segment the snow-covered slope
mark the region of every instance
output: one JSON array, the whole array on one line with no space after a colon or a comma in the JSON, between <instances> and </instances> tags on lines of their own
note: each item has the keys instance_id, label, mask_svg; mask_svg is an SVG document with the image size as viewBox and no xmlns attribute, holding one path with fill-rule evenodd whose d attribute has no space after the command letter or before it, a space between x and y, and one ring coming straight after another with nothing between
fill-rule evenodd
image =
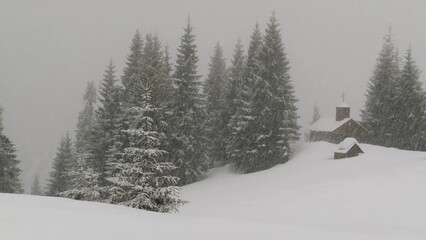
<instances>
[{"instance_id":1,"label":"snow-covered slope","mask_svg":"<svg viewBox=\"0 0 426 240\"><path fill-rule=\"evenodd\" d=\"M365 154L359 157L337 160L332 159L336 145L325 143L312 143L301 146L293 159L287 163L262 172L245 175L234 174L227 167L213 170L206 180L188 186L183 189L183 198L191 203L181 208L181 212L177 214L159 214L104 204L84 202L55 198L0 194L0 239L30 239L34 240L67 239L204 239L305 239L309 240L360 239L406 240L415 239L426 239L426 153L411 152L366 145L361 145Z\"/></svg>"}]
</instances>

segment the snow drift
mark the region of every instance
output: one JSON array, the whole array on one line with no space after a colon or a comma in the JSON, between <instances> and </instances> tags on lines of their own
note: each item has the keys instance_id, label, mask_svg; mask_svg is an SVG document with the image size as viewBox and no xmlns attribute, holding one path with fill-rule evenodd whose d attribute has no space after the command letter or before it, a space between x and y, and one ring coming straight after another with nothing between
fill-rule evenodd
<instances>
[{"instance_id":1,"label":"snow drift","mask_svg":"<svg viewBox=\"0 0 426 240\"><path fill-rule=\"evenodd\" d=\"M337 149L337 145L321 142L306 144L300 147L292 160L287 163L262 172L244 175L232 173L228 167L212 170L208 179L183 188L183 199L191 201L176 214L160 214L105 204L84 202L58 198L0 194L0 239L62 240L73 239L255 239L314 239L318 240L349 239L405 239L426 239L426 191L424 186L426 182L426 153L405 151L360 144L366 154L357 157L338 160L333 160L333 151Z\"/></svg>"}]
</instances>

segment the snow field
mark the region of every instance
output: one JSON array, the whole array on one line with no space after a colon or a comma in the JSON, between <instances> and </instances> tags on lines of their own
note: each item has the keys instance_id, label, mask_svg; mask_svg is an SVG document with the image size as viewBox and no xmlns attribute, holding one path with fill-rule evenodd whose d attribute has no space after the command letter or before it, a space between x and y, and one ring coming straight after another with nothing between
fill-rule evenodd
<instances>
[{"instance_id":1,"label":"snow field","mask_svg":"<svg viewBox=\"0 0 426 240\"><path fill-rule=\"evenodd\" d=\"M337 149L337 145L321 142L300 145L293 159L286 163L265 171L243 175L234 173L227 167L211 170L208 179L183 187L182 197L190 203L181 208L180 214L160 214L105 204L84 202L58 198L0 194L0 220L1 224L0 239L64 240L71 239L240 239L248 240L261 239L322 240L347 239L399 239L403 240L426 239L426 193L424 185L426 181L426 153L405 151L361 144L365 154L353 158L332 160L333 151Z\"/></svg>"}]
</instances>

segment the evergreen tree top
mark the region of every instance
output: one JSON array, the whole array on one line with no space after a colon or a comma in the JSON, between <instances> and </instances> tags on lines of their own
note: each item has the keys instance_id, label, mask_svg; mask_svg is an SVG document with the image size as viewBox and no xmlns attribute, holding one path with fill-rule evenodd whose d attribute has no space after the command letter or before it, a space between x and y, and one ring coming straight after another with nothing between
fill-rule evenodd
<instances>
[{"instance_id":1,"label":"evergreen tree top","mask_svg":"<svg viewBox=\"0 0 426 240\"><path fill-rule=\"evenodd\" d=\"M136 30L136 32L132 40L132 43L130 47L131 52L128 57L128 61L130 61L137 57L140 57L142 53L143 45L143 41L140 33L139 30Z\"/></svg>"},{"instance_id":2,"label":"evergreen tree top","mask_svg":"<svg viewBox=\"0 0 426 240\"><path fill-rule=\"evenodd\" d=\"M244 64L245 57L244 54L244 50L241 39L240 37L237 41L237 43L235 46L232 60L231 61L233 68L242 68L242 67Z\"/></svg>"},{"instance_id":3,"label":"evergreen tree top","mask_svg":"<svg viewBox=\"0 0 426 240\"><path fill-rule=\"evenodd\" d=\"M115 89L116 79L115 71L116 73L115 67L112 60L111 59L107 67L103 76L103 79L101 83L100 90L101 99L100 100L102 103L109 100L108 97L108 96L113 89Z\"/></svg>"},{"instance_id":4,"label":"evergreen tree top","mask_svg":"<svg viewBox=\"0 0 426 240\"><path fill-rule=\"evenodd\" d=\"M417 80L418 80L420 72L417 66L416 67L416 63L412 54L412 50L411 45L410 45L406 52L405 57L404 55L405 62L402 71L403 79L408 80L412 82L414 82Z\"/></svg>"},{"instance_id":5,"label":"evergreen tree top","mask_svg":"<svg viewBox=\"0 0 426 240\"><path fill-rule=\"evenodd\" d=\"M127 58L126 66L123 71L123 75L122 79L123 85L127 88L132 88L133 83L131 83L135 80L133 78L139 73L140 67L140 63L143 51L143 41L141 36L138 30L137 30L132 40L132 42L130 48L130 52Z\"/></svg>"},{"instance_id":6,"label":"evergreen tree top","mask_svg":"<svg viewBox=\"0 0 426 240\"><path fill-rule=\"evenodd\" d=\"M55 158L55 161L58 160L62 161L64 159L71 159L73 155L73 147L72 140L68 131L61 139L60 142L59 146L58 146Z\"/></svg>"},{"instance_id":7,"label":"evergreen tree top","mask_svg":"<svg viewBox=\"0 0 426 240\"><path fill-rule=\"evenodd\" d=\"M95 83L92 81L88 81L86 91L83 97L84 105L83 110L79 113L77 126L76 133L76 148L77 152L81 153L88 147L93 128L95 124L95 108L97 97L97 93Z\"/></svg>"},{"instance_id":8,"label":"evergreen tree top","mask_svg":"<svg viewBox=\"0 0 426 240\"><path fill-rule=\"evenodd\" d=\"M250 44L249 44L247 60L248 65L251 65L251 62L255 59L257 59L262 43L262 35L260 31L258 23L256 23L255 27L250 39Z\"/></svg>"},{"instance_id":9,"label":"evergreen tree top","mask_svg":"<svg viewBox=\"0 0 426 240\"><path fill-rule=\"evenodd\" d=\"M88 81L86 91L83 97L83 101L87 104L90 105L94 105L96 101L96 86L94 81Z\"/></svg>"},{"instance_id":10,"label":"evergreen tree top","mask_svg":"<svg viewBox=\"0 0 426 240\"><path fill-rule=\"evenodd\" d=\"M286 59L286 55L284 51L284 47L281 34L279 27L279 23L274 13L273 13L268 24L267 23L267 28L265 31L265 35L263 41L264 45L263 52L262 51L264 61L266 64L280 72L285 73L288 71L288 60Z\"/></svg>"},{"instance_id":11,"label":"evergreen tree top","mask_svg":"<svg viewBox=\"0 0 426 240\"><path fill-rule=\"evenodd\" d=\"M56 153L62 153L66 150L67 151L72 151L72 140L70 136L69 132L65 132L67 133L61 138L60 144L58 148L58 152Z\"/></svg>"},{"instance_id":12,"label":"evergreen tree top","mask_svg":"<svg viewBox=\"0 0 426 240\"><path fill-rule=\"evenodd\" d=\"M175 74L175 78L180 79L196 80L201 77L197 75L197 64L199 60L198 56L196 54L197 52L195 43L195 35L192 33L193 29L191 25L190 19L188 18L186 27L184 29L184 33L181 38L181 43L179 47L177 56L175 70L176 68Z\"/></svg>"},{"instance_id":13,"label":"evergreen tree top","mask_svg":"<svg viewBox=\"0 0 426 240\"><path fill-rule=\"evenodd\" d=\"M147 76L151 77L154 75L164 75L164 70L162 46L160 41L157 35L153 34L147 34L145 38L145 43L142 56L142 65L143 77Z\"/></svg>"},{"instance_id":14,"label":"evergreen tree top","mask_svg":"<svg viewBox=\"0 0 426 240\"><path fill-rule=\"evenodd\" d=\"M225 60L223 56L223 50L219 42L215 45L214 52L214 53L209 64L209 73L208 78L216 77L214 76L217 74L223 74L225 73L226 65Z\"/></svg>"},{"instance_id":15,"label":"evergreen tree top","mask_svg":"<svg viewBox=\"0 0 426 240\"><path fill-rule=\"evenodd\" d=\"M114 84L116 82L116 78L115 74L116 70L115 71L115 66L112 59L111 59L108 64L107 67L103 76L104 77L104 81L110 83L110 84Z\"/></svg>"}]
</instances>

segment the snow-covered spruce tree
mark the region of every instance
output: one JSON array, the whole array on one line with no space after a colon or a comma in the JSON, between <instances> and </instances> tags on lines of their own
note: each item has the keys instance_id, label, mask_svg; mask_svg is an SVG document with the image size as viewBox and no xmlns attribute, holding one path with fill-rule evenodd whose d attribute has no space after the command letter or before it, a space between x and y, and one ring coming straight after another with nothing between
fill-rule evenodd
<instances>
[{"instance_id":1,"label":"snow-covered spruce tree","mask_svg":"<svg viewBox=\"0 0 426 240\"><path fill-rule=\"evenodd\" d=\"M365 107L361 112L362 121L364 125L369 131L369 142L373 144L385 146L394 146L397 135L395 123L397 122L397 116L395 104L395 100L398 94L396 85L400 75L398 51L397 50L392 39L391 31L384 37L384 43L371 77L366 96L367 97Z\"/></svg>"},{"instance_id":2,"label":"snow-covered spruce tree","mask_svg":"<svg viewBox=\"0 0 426 240\"><path fill-rule=\"evenodd\" d=\"M194 182L199 179L203 171L207 170L208 164L208 159L206 153L206 141L204 125L205 121L205 116L203 96L200 92L201 81L199 81L200 77L197 73L197 64L198 60L193 30L189 20L184 30L177 56L174 75L175 87L172 108L173 117L170 123L171 129L169 130L172 135L171 143L172 149L169 150L170 161L176 165L177 169L173 172L175 176L180 178L179 185L184 185Z\"/></svg>"},{"instance_id":3,"label":"snow-covered spruce tree","mask_svg":"<svg viewBox=\"0 0 426 240\"><path fill-rule=\"evenodd\" d=\"M319 120L321 117L318 105L317 104L316 102L313 108L313 112L312 119L310 124L312 124Z\"/></svg>"},{"instance_id":4,"label":"snow-covered spruce tree","mask_svg":"<svg viewBox=\"0 0 426 240\"><path fill-rule=\"evenodd\" d=\"M8 137L6 137L3 133L2 114L3 110L0 106L0 192L5 193L21 193L23 192L21 184L19 177L21 171L18 165L19 165L20 161L16 159L15 149L14 146Z\"/></svg>"},{"instance_id":5,"label":"snow-covered spruce tree","mask_svg":"<svg viewBox=\"0 0 426 240\"><path fill-rule=\"evenodd\" d=\"M111 202L136 208L159 212L169 212L176 211L183 202L179 197L180 188L176 186L178 179L177 177L170 176L170 172L176 168L173 164L169 162L159 161L159 158L168 152L157 148L160 144L158 137L159 135L157 124L152 117L155 112L161 110L151 105L151 93L149 88L144 88L142 107L133 107L132 110L136 115L135 121L131 124L131 128L124 132L129 135L130 142L130 146L126 148L117 161L111 163L111 167L115 170L114 176L108 179L114 186L110 188L111 194Z\"/></svg>"},{"instance_id":6,"label":"snow-covered spruce tree","mask_svg":"<svg viewBox=\"0 0 426 240\"><path fill-rule=\"evenodd\" d=\"M422 137L423 131L425 131L424 125L425 125L424 121L426 113L426 100L422 84L419 80L419 70L417 67L412 55L411 46L407 51L404 64L402 68L401 77L397 82L397 91L398 95L396 99L396 110L395 114L397 119L394 127L395 129L397 139L394 146L398 148L410 150L425 150L424 145L426 143Z\"/></svg>"},{"instance_id":7,"label":"snow-covered spruce tree","mask_svg":"<svg viewBox=\"0 0 426 240\"><path fill-rule=\"evenodd\" d=\"M159 148L163 149L169 152L171 148L170 144L171 136L170 132L168 132L169 128L168 124L171 120L171 106L173 86L170 76L170 65L167 53L165 54L162 50L161 43L156 35L151 34L147 34L145 40L141 64L141 83L145 86L150 86L151 96L151 101L153 105L163 110L161 111L154 111L152 117L158 128L160 144ZM163 156L165 159L167 156Z\"/></svg>"},{"instance_id":8,"label":"snow-covered spruce tree","mask_svg":"<svg viewBox=\"0 0 426 240\"><path fill-rule=\"evenodd\" d=\"M69 185L69 190L59 193L60 197L61 196L78 200L95 201L100 201L102 188L99 185L98 178L99 180L99 174L93 171L93 169L87 165L88 155L86 154L79 154L75 166L67 174L70 180Z\"/></svg>"},{"instance_id":9,"label":"snow-covered spruce tree","mask_svg":"<svg viewBox=\"0 0 426 240\"><path fill-rule=\"evenodd\" d=\"M89 145L91 144L92 136L96 119L95 114L95 109L97 98L95 83L93 81L89 81L84 95L83 96L83 100L84 106L83 110L79 113L77 126L76 131L75 147L77 154L83 154L87 153Z\"/></svg>"},{"instance_id":10,"label":"snow-covered spruce tree","mask_svg":"<svg viewBox=\"0 0 426 240\"><path fill-rule=\"evenodd\" d=\"M33 180L33 182L31 188L31 195L43 195L43 192L42 192L39 180L39 178L38 174L36 174Z\"/></svg>"},{"instance_id":11,"label":"snow-covered spruce tree","mask_svg":"<svg viewBox=\"0 0 426 240\"><path fill-rule=\"evenodd\" d=\"M137 30L132 40L130 47L130 52L127 57L126 65L123 71L123 75L121 79L123 87L124 87L121 96L121 112L117 129L119 134L115 144L115 152L122 152L125 148L129 146L129 141L123 131L129 129L129 123L133 121L132 118L133 117L127 110L139 104L141 100L142 89L140 87L142 71L142 67L143 41L141 36L138 30Z\"/></svg>"},{"instance_id":12,"label":"snow-covered spruce tree","mask_svg":"<svg viewBox=\"0 0 426 240\"><path fill-rule=\"evenodd\" d=\"M227 76L227 70L222 48L218 42L215 47L213 56L211 57L211 61L209 67L209 73L204 85L204 94L206 97L206 106L207 118L206 127L208 132L207 136L210 142L208 152L209 158L212 163L223 163L226 158L225 151L225 131L228 119L225 119L226 112L225 99L225 95L229 86Z\"/></svg>"},{"instance_id":13,"label":"snow-covered spruce tree","mask_svg":"<svg viewBox=\"0 0 426 240\"><path fill-rule=\"evenodd\" d=\"M70 178L68 173L75 164L75 154L73 150L72 141L68 133L61 139L53 164L52 170L50 173L50 177L48 181L47 190L47 195L52 196L58 196L59 193L68 190L70 186Z\"/></svg>"},{"instance_id":14,"label":"snow-covered spruce tree","mask_svg":"<svg viewBox=\"0 0 426 240\"><path fill-rule=\"evenodd\" d=\"M130 107L135 105L140 99L139 95L140 91L139 84L141 73L141 61L143 50L143 41L140 34L138 30L137 30L132 40L130 48L130 52L128 56L127 55L127 60L126 65L123 71L124 75L122 77L122 83L124 87L123 100L125 105Z\"/></svg>"},{"instance_id":15,"label":"snow-covered spruce tree","mask_svg":"<svg viewBox=\"0 0 426 240\"><path fill-rule=\"evenodd\" d=\"M294 88L289 75L289 62L285 53L278 22L274 13L270 19L263 40L262 50L260 51L261 71L260 77L256 79L254 83L253 113L254 119L249 126L254 139L255 146L251 150L256 162L254 166L252 165L247 166L246 171L253 171L266 169L281 163L288 161L292 153L291 144L300 138L298 131L300 127L297 124L297 109L295 105L297 101L294 95Z\"/></svg>"},{"instance_id":16,"label":"snow-covered spruce tree","mask_svg":"<svg viewBox=\"0 0 426 240\"><path fill-rule=\"evenodd\" d=\"M254 119L253 112L253 104L254 84L260 77L261 66L259 57L262 45L262 36L259 30L258 24L257 23L252 34L248 50L248 54L243 77L239 83L238 81L236 85L235 102L235 112L227 126L231 132L231 137L227 146L227 155L231 162L234 163L236 169L243 172L254 171L256 164L256 159L252 150L255 139L253 139L252 129L249 126Z\"/></svg>"},{"instance_id":17,"label":"snow-covered spruce tree","mask_svg":"<svg viewBox=\"0 0 426 240\"><path fill-rule=\"evenodd\" d=\"M230 126L233 118L237 112L237 108L239 101L239 93L242 89L244 85L244 75L246 59L241 41L241 39L239 39L236 44L232 59L228 77L229 84L225 94L225 102L224 109L225 113L223 119L224 123L226 123L226 127L223 132L225 144L225 150L226 158L224 159L224 163L232 162L232 158L229 154L229 147L233 137L233 128L234 127Z\"/></svg>"},{"instance_id":18,"label":"snow-covered spruce tree","mask_svg":"<svg viewBox=\"0 0 426 240\"><path fill-rule=\"evenodd\" d=\"M117 85L117 82L115 74L115 67L111 60L106 69L101 82L99 90L100 97L99 101L100 103L98 108L96 111L96 120L89 153L91 153L92 163L89 162L89 167L99 174L99 183L102 187L107 184L106 178L109 173L107 163L113 156L116 147L115 144L118 140L120 136L119 132L120 126L120 122L122 115L120 98L122 91L121 87Z\"/></svg>"}]
</instances>

